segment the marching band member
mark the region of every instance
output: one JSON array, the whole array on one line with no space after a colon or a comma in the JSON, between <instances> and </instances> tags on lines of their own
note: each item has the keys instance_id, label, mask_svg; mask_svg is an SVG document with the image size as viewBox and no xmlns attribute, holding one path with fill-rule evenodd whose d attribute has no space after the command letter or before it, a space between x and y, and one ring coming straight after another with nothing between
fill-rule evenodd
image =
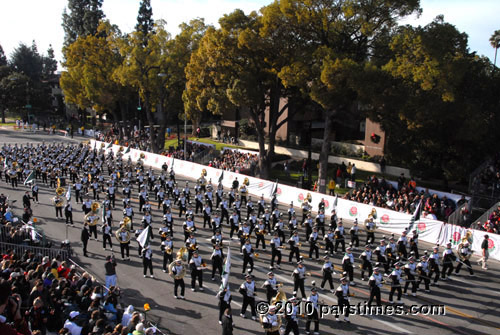
<instances>
[{"instance_id":1,"label":"marching band member","mask_svg":"<svg viewBox=\"0 0 500 335\"><path fill-rule=\"evenodd\" d=\"M391 236L391 238L389 240L389 244L387 245L386 252L387 259L388 263L388 267L391 267L396 262L397 256L397 247L398 247L393 236Z\"/></svg>"},{"instance_id":2,"label":"marching band member","mask_svg":"<svg viewBox=\"0 0 500 335\"><path fill-rule=\"evenodd\" d=\"M223 194L223 187L222 183L219 183L216 192L216 208L219 208L220 203L222 202Z\"/></svg>"},{"instance_id":3,"label":"marching band member","mask_svg":"<svg viewBox=\"0 0 500 335\"><path fill-rule=\"evenodd\" d=\"M311 322L314 322L314 334L319 334L319 296L318 296L316 287L314 285L311 289L311 295L307 298L307 302L308 302L313 305L312 306L312 313L308 313L307 317L306 326L306 334L310 334L310 328Z\"/></svg>"},{"instance_id":4,"label":"marching band member","mask_svg":"<svg viewBox=\"0 0 500 335\"><path fill-rule=\"evenodd\" d=\"M311 208L307 200L305 200L302 204L302 224L303 224L308 216L309 212Z\"/></svg>"},{"instance_id":5,"label":"marching band member","mask_svg":"<svg viewBox=\"0 0 500 335\"><path fill-rule=\"evenodd\" d=\"M259 201L258 202L258 211L257 216L260 217L265 211L265 202L264 197L262 194L261 197Z\"/></svg>"},{"instance_id":6,"label":"marching band member","mask_svg":"<svg viewBox=\"0 0 500 335\"><path fill-rule=\"evenodd\" d=\"M224 199L221 203L220 207L221 211L221 221L222 223L225 217L226 219L226 221L229 226L229 218L228 205L228 201Z\"/></svg>"},{"instance_id":7,"label":"marching band member","mask_svg":"<svg viewBox=\"0 0 500 335\"><path fill-rule=\"evenodd\" d=\"M272 217L273 227L275 226L282 214L280 212L278 208L279 207L275 207L272 211Z\"/></svg>"},{"instance_id":8,"label":"marching band member","mask_svg":"<svg viewBox=\"0 0 500 335\"><path fill-rule=\"evenodd\" d=\"M324 210L319 210L319 212L315 219L316 225L318 227L318 231L320 230L322 231L322 235L325 235L325 219Z\"/></svg>"},{"instance_id":9,"label":"marching band member","mask_svg":"<svg viewBox=\"0 0 500 335\"><path fill-rule=\"evenodd\" d=\"M386 257L386 250L387 248L385 239L381 239L379 243L381 244L375 249L374 253L377 257L377 262L383 265L385 273L389 274L389 268L388 263Z\"/></svg>"},{"instance_id":10,"label":"marching band member","mask_svg":"<svg viewBox=\"0 0 500 335\"><path fill-rule=\"evenodd\" d=\"M367 220L369 221L365 221L365 226L367 234L366 240L365 244L370 244L375 242L375 235L376 225L374 221L373 217L371 217Z\"/></svg>"},{"instance_id":11,"label":"marching band member","mask_svg":"<svg viewBox=\"0 0 500 335\"><path fill-rule=\"evenodd\" d=\"M188 250L188 261L190 261L193 255L194 251L196 251L198 248L197 242L195 236L194 238L194 233L191 232L185 242L186 247Z\"/></svg>"},{"instance_id":12,"label":"marching band member","mask_svg":"<svg viewBox=\"0 0 500 335\"><path fill-rule=\"evenodd\" d=\"M370 277L372 273L372 255L371 248L370 244L365 246L365 251L361 254L359 258L362 260L361 271L361 279L362 281L366 280L364 275L365 271L368 271L368 276Z\"/></svg>"},{"instance_id":13,"label":"marching band member","mask_svg":"<svg viewBox=\"0 0 500 335\"><path fill-rule=\"evenodd\" d=\"M338 248L339 244L342 245L342 252L345 252L345 228L344 228L342 220L341 219L338 223L338 226L334 233L335 237L335 245L334 252L337 253Z\"/></svg>"},{"instance_id":14,"label":"marching band member","mask_svg":"<svg viewBox=\"0 0 500 335\"><path fill-rule=\"evenodd\" d=\"M441 275L442 280L448 280L449 275L450 276L454 269L454 267L453 263L456 259L456 257L453 252L451 243L447 243L446 249L444 250L442 255L443 257L443 266L442 270Z\"/></svg>"},{"instance_id":15,"label":"marching band member","mask_svg":"<svg viewBox=\"0 0 500 335\"><path fill-rule=\"evenodd\" d=\"M221 219L219 216L219 214L217 210L214 214L214 216L211 221L211 224L212 230L214 233L214 235L216 231L218 231L222 230L221 223Z\"/></svg>"},{"instance_id":16,"label":"marching band member","mask_svg":"<svg viewBox=\"0 0 500 335\"><path fill-rule=\"evenodd\" d=\"M191 234L197 230L194 222L191 216L189 216L185 222L183 224L184 238L185 240L189 238L190 234Z\"/></svg>"},{"instance_id":17,"label":"marching band member","mask_svg":"<svg viewBox=\"0 0 500 335\"><path fill-rule=\"evenodd\" d=\"M276 315L276 307L275 305L271 305L268 312L262 319L262 325L266 333L266 335L278 335L281 333L279 332L280 326L280 320L278 315Z\"/></svg>"},{"instance_id":18,"label":"marching band member","mask_svg":"<svg viewBox=\"0 0 500 335\"><path fill-rule=\"evenodd\" d=\"M214 248L214 249L211 255L212 267L212 273L211 280L214 281L215 279L215 272L217 271L219 272L219 276L222 277L224 255L219 243L215 243Z\"/></svg>"},{"instance_id":19,"label":"marching band member","mask_svg":"<svg viewBox=\"0 0 500 335\"><path fill-rule=\"evenodd\" d=\"M410 262L404 266L404 271L407 278L405 284L403 293L407 296L407 290L411 282L412 286L412 296L416 297L417 285L415 276L416 272L416 268L415 259L413 256L410 256L408 260Z\"/></svg>"},{"instance_id":20,"label":"marching band member","mask_svg":"<svg viewBox=\"0 0 500 335\"><path fill-rule=\"evenodd\" d=\"M332 209L331 214L329 228L333 231L335 231L337 227L337 225L338 217L336 213L336 209Z\"/></svg>"},{"instance_id":21,"label":"marching band member","mask_svg":"<svg viewBox=\"0 0 500 335\"><path fill-rule=\"evenodd\" d=\"M287 211L288 213L288 221L291 221L292 220L292 216L295 215L295 210L293 204L293 200L290 204L290 206Z\"/></svg>"},{"instance_id":22,"label":"marching band member","mask_svg":"<svg viewBox=\"0 0 500 335\"><path fill-rule=\"evenodd\" d=\"M234 232L236 232L237 233L239 229L239 215L238 215L236 210L235 210L229 220L230 224L230 239L234 238L233 237Z\"/></svg>"},{"instance_id":23,"label":"marching band member","mask_svg":"<svg viewBox=\"0 0 500 335\"><path fill-rule=\"evenodd\" d=\"M161 209L160 208L164 202L165 196L165 192L163 186L162 188L161 186L156 194L158 203L157 209Z\"/></svg>"},{"instance_id":24,"label":"marching band member","mask_svg":"<svg viewBox=\"0 0 500 335\"><path fill-rule=\"evenodd\" d=\"M291 331L295 335L299 335L298 320L299 307L297 306L299 302L298 298L293 297L287 301L291 303L292 303L292 308L290 312L291 313L286 313L285 318L286 316L287 324L285 330L284 335L288 335Z\"/></svg>"},{"instance_id":25,"label":"marching band member","mask_svg":"<svg viewBox=\"0 0 500 335\"><path fill-rule=\"evenodd\" d=\"M248 202L247 201L247 197L248 189L246 184L244 183L243 182L239 189L239 191L241 199L241 203L245 202L245 206Z\"/></svg>"},{"instance_id":26,"label":"marching band member","mask_svg":"<svg viewBox=\"0 0 500 335\"><path fill-rule=\"evenodd\" d=\"M198 279L199 289L200 291L204 291L203 284L203 271L204 263L202 259L197 250L195 250L189 262L189 264L191 272L191 289L194 293L195 289L196 279Z\"/></svg>"},{"instance_id":27,"label":"marching band member","mask_svg":"<svg viewBox=\"0 0 500 335\"><path fill-rule=\"evenodd\" d=\"M31 187L32 194L32 198L38 205L39 201L38 198L39 190L39 186L34 182Z\"/></svg>"},{"instance_id":28,"label":"marching band member","mask_svg":"<svg viewBox=\"0 0 500 335\"><path fill-rule=\"evenodd\" d=\"M171 201L168 195L167 194L162 203L163 214L166 214L168 210L169 213L170 212L171 206Z\"/></svg>"},{"instance_id":29,"label":"marching band member","mask_svg":"<svg viewBox=\"0 0 500 335\"><path fill-rule=\"evenodd\" d=\"M256 286L252 275L248 274L245 277L245 282L240 285L239 292L243 297L243 301L240 316L245 319L245 315L247 307L250 306L252 318L252 320L256 320L255 299Z\"/></svg>"},{"instance_id":30,"label":"marching band member","mask_svg":"<svg viewBox=\"0 0 500 335\"><path fill-rule=\"evenodd\" d=\"M333 243L335 239L335 235L332 231L331 229L328 229L327 235L326 233L323 238L326 243L325 246L325 253L330 253L328 254L333 255L334 251L334 245Z\"/></svg>"},{"instance_id":31,"label":"marching band member","mask_svg":"<svg viewBox=\"0 0 500 335\"><path fill-rule=\"evenodd\" d=\"M240 195L236 195L236 199L233 204L233 207L239 217L241 217L241 202L239 196Z\"/></svg>"},{"instance_id":32,"label":"marching band member","mask_svg":"<svg viewBox=\"0 0 500 335\"><path fill-rule=\"evenodd\" d=\"M120 244L120 250L122 258L122 260L125 260L125 252L126 254L126 259L130 261L129 252L130 238L130 234L126 227L122 226L121 228L117 230L116 234L116 238L117 238Z\"/></svg>"},{"instance_id":33,"label":"marching band member","mask_svg":"<svg viewBox=\"0 0 500 335\"><path fill-rule=\"evenodd\" d=\"M87 250L88 240L90 239L90 235L88 226L87 222L84 222L84 223L81 234L81 240L83 247L83 252L85 257L88 257Z\"/></svg>"},{"instance_id":34,"label":"marching band member","mask_svg":"<svg viewBox=\"0 0 500 335\"><path fill-rule=\"evenodd\" d=\"M278 292L277 288L277 284L276 280L272 271L271 271L267 273L268 277L268 278L261 287L266 288L266 295L267 301L270 305L272 299L276 296Z\"/></svg>"},{"instance_id":35,"label":"marching band member","mask_svg":"<svg viewBox=\"0 0 500 335\"><path fill-rule=\"evenodd\" d=\"M237 234L240 240L240 248L242 248L246 240L250 238L250 228L247 223L248 222L244 222L243 224L244 225L240 227Z\"/></svg>"},{"instance_id":36,"label":"marching band member","mask_svg":"<svg viewBox=\"0 0 500 335\"><path fill-rule=\"evenodd\" d=\"M254 207L251 197L250 195L246 204L247 212L247 216L246 220L248 221L250 217L250 214L253 213ZM243 199L242 200L243 202Z\"/></svg>"},{"instance_id":37,"label":"marching band member","mask_svg":"<svg viewBox=\"0 0 500 335\"><path fill-rule=\"evenodd\" d=\"M303 261L299 261L298 263L297 261L297 266L293 272L292 274L294 282L294 288L293 295L297 297L297 290L300 289L302 296L304 300L306 299L305 290L304 286L306 274L306 269L303 263Z\"/></svg>"},{"instance_id":38,"label":"marching band member","mask_svg":"<svg viewBox=\"0 0 500 335\"><path fill-rule=\"evenodd\" d=\"M82 193L83 184L82 184L81 180L76 180L78 181L74 184L75 194L76 203L78 204L79 200L82 202L83 202Z\"/></svg>"},{"instance_id":39,"label":"marching band member","mask_svg":"<svg viewBox=\"0 0 500 335\"><path fill-rule=\"evenodd\" d=\"M217 296L219 299L219 324L223 325L222 318L222 317L226 309L230 308L230 305L232 300L232 296L230 292L229 287L224 287L224 289L218 292Z\"/></svg>"},{"instance_id":40,"label":"marching band member","mask_svg":"<svg viewBox=\"0 0 500 335\"><path fill-rule=\"evenodd\" d=\"M208 203L209 206L212 211L213 209L213 194L212 187L210 184L207 189L207 190L204 195L205 199L205 202ZM218 207L217 205L216 207Z\"/></svg>"},{"instance_id":41,"label":"marching band member","mask_svg":"<svg viewBox=\"0 0 500 335\"><path fill-rule=\"evenodd\" d=\"M349 298L350 294L349 289L349 283L346 277L340 278L341 284L336 290L335 294L337 298L338 306L338 311L341 311L344 316L344 321L350 324L349 318L350 310L350 303ZM336 321L340 323L339 315L340 314L336 314Z\"/></svg>"},{"instance_id":42,"label":"marching band member","mask_svg":"<svg viewBox=\"0 0 500 335\"><path fill-rule=\"evenodd\" d=\"M262 219L267 229L267 231L270 235L271 229L270 227L271 215L269 211L269 208L266 208L263 215L262 214Z\"/></svg>"},{"instance_id":43,"label":"marching band member","mask_svg":"<svg viewBox=\"0 0 500 335\"><path fill-rule=\"evenodd\" d=\"M310 248L309 251L309 258L313 259L312 258L313 252L315 252L316 256L316 260L320 259L319 258L319 249L317 243L319 236L317 227L314 227L312 232L309 237Z\"/></svg>"},{"instance_id":44,"label":"marching band member","mask_svg":"<svg viewBox=\"0 0 500 335\"><path fill-rule=\"evenodd\" d=\"M180 195L178 199L179 211L179 218L183 216L181 215L187 211L187 204L188 202L184 194L185 193L180 193Z\"/></svg>"},{"instance_id":45,"label":"marching band member","mask_svg":"<svg viewBox=\"0 0 500 335\"><path fill-rule=\"evenodd\" d=\"M146 201L148 198L148 194L145 187L143 187L140 192L139 195L139 211L141 212L143 211L143 207L146 202Z\"/></svg>"},{"instance_id":46,"label":"marching band member","mask_svg":"<svg viewBox=\"0 0 500 335\"><path fill-rule=\"evenodd\" d=\"M274 228L274 232L277 233L281 240L283 242L285 238L284 231L284 224L281 213L278 222L276 223Z\"/></svg>"},{"instance_id":47,"label":"marching band member","mask_svg":"<svg viewBox=\"0 0 500 335\"><path fill-rule=\"evenodd\" d=\"M63 206L61 205L63 201L63 199L58 195L57 195L53 198L56 214L56 218L63 219L62 208Z\"/></svg>"},{"instance_id":48,"label":"marching band member","mask_svg":"<svg viewBox=\"0 0 500 335\"><path fill-rule=\"evenodd\" d=\"M290 232L290 236L292 236L293 232L298 229L298 223L296 217L296 213L292 214L291 220L289 220L288 227Z\"/></svg>"},{"instance_id":49,"label":"marching band member","mask_svg":"<svg viewBox=\"0 0 500 335\"><path fill-rule=\"evenodd\" d=\"M103 250L107 250L106 247L108 242L110 246L110 250L112 251L112 242L111 237L112 231L111 227L108 222L105 222L102 227L103 241Z\"/></svg>"},{"instance_id":50,"label":"marching band member","mask_svg":"<svg viewBox=\"0 0 500 335\"><path fill-rule=\"evenodd\" d=\"M412 232L412 236L409 241L410 251L414 256L417 259L419 259L418 242L418 235L417 230L413 230Z\"/></svg>"},{"instance_id":51,"label":"marching band member","mask_svg":"<svg viewBox=\"0 0 500 335\"><path fill-rule=\"evenodd\" d=\"M395 268L391 273L389 277L391 281L391 289L389 295L388 303L393 305L393 297L395 292L397 291L397 303L400 304L402 303L401 299L402 293L401 284L402 286L403 279L401 279L401 262L397 262L394 264Z\"/></svg>"},{"instance_id":52,"label":"marching band member","mask_svg":"<svg viewBox=\"0 0 500 335\"><path fill-rule=\"evenodd\" d=\"M153 273L153 267L152 258L153 254L149 244L144 247L142 251L143 267L143 275L145 279L147 277L146 276L148 268L149 268L150 274L150 278L154 278Z\"/></svg>"},{"instance_id":53,"label":"marching band member","mask_svg":"<svg viewBox=\"0 0 500 335\"><path fill-rule=\"evenodd\" d=\"M352 248L348 247L344 256L342 260L342 267L344 272L346 272L349 277L350 284L355 287L355 284L353 280L354 268L354 257L352 253Z\"/></svg>"},{"instance_id":54,"label":"marching band member","mask_svg":"<svg viewBox=\"0 0 500 335\"><path fill-rule=\"evenodd\" d=\"M255 229L256 243L255 247L256 249L259 248L259 245L262 244L262 249L264 250L266 249L265 240L265 235L266 233L264 221L261 219L259 219L259 222L256 228Z\"/></svg>"},{"instance_id":55,"label":"marching band member","mask_svg":"<svg viewBox=\"0 0 500 335\"><path fill-rule=\"evenodd\" d=\"M201 213L203 210L203 195L198 191L195 196L195 213L198 214L198 209Z\"/></svg>"},{"instance_id":56,"label":"marching band member","mask_svg":"<svg viewBox=\"0 0 500 335\"><path fill-rule=\"evenodd\" d=\"M373 270L373 274L370 276L368 284L370 288L370 296L367 305L370 309L374 298L376 299L376 303L378 307L382 306L381 301L381 292L380 290L383 285L382 283L383 281L383 275L379 272L380 268L376 266Z\"/></svg>"},{"instance_id":57,"label":"marching band member","mask_svg":"<svg viewBox=\"0 0 500 335\"><path fill-rule=\"evenodd\" d=\"M74 226L73 220L72 207L71 203L68 201L65 206L64 211L65 215L66 225L69 225Z\"/></svg>"},{"instance_id":58,"label":"marching band member","mask_svg":"<svg viewBox=\"0 0 500 335\"><path fill-rule=\"evenodd\" d=\"M407 247L408 245L407 232L405 229L402 233L401 237L398 239L397 244L397 251L399 255L400 256L404 258L402 259L407 259L408 255L407 254Z\"/></svg>"},{"instance_id":59,"label":"marching band member","mask_svg":"<svg viewBox=\"0 0 500 335\"><path fill-rule=\"evenodd\" d=\"M251 215L247 221L249 223L250 229L250 234L254 230L257 224L257 215L256 215L254 210L252 209L249 214Z\"/></svg>"},{"instance_id":60,"label":"marching band member","mask_svg":"<svg viewBox=\"0 0 500 335\"><path fill-rule=\"evenodd\" d=\"M210 229L211 224L211 208L208 203L205 203L205 206L203 210L203 228L205 228L207 224Z\"/></svg>"},{"instance_id":61,"label":"marching band member","mask_svg":"<svg viewBox=\"0 0 500 335\"><path fill-rule=\"evenodd\" d=\"M458 258L459 256L458 264L454 273L458 275L462 266L465 265L468 269L471 276L475 275L474 274L469 258L472 256L473 251L470 249L470 245L467 241L464 243L459 245L458 248Z\"/></svg>"},{"instance_id":62,"label":"marching band member","mask_svg":"<svg viewBox=\"0 0 500 335\"><path fill-rule=\"evenodd\" d=\"M280 269L281 260L282 256L281 249L283 248L281 239L280 238L277 231L274 234L274 238L270 241L270 245L272 249L271 265L271 269L274 268L274 262L276 256L277 258L277 268Z\"/></svg>"},{"instance_id":63,"label":"marching band member","mask_svg":"<svg viewBox=\"0 0 500 335\"><path fill-rule=\"evenodd\" d=\"M325 262L322 267L322 281L320 287L322 291L327 281L329 283L330 287L330 292L334 294L334 290L332 274L334 273L334 268L333 264L329 261L329 258L326 254L323 258Z\"/></svg>"},{"instance_id":64,"label":"marching band member","mask_svg":"<svg viewBox=\"0 0 500 335\"><path fill-rule=\"evenodd\" d=\"M174 248L173 243L169 234L167 234L165 240L162 241L160 247L163 254L163 272L167 272L167 266L173 262L173 250Z\"/></svg>"},{"instance_id":65,"label":"marching band member","mask_svg":"<svg viewBox=\"0 0 500 335\"><path fill-rule=\"evenodd\" d=\"M417 272L419 276L419 278L417 282L417 290L422 281L424 281L425 287L425 292L429 293L430 291L430 286L429 288L430 282L429 269L429 265L427 261L427 257L428 256L424 255L421 257L421 261L417 264Z\"/></svg>"},{"instance_id":66,"label":"marching band member","mask_svg":"<svg viewBox=\"0 0 500 335\"><path fill-rule=\"evenodd\" d=\"M300 243L300 239L297 230L294 230L288 242L290 246L289 263L292 263L292 259L295 254L296 259L297 263L300 259L300 249L299 251Z\"/></svg>"},{"instance_id":67,"label":"marching band member","mask_svg":"<svg viewBox=\"0 0 500 335\"><path fill-rule=\"evenodd\" d=\"M306 216L304 223L304 224L306 228L306 237L308 238L312 232L313 231L314 223L313 219L312 218L310 213L309 212Z\"/></svg>"},{"instance_id":68,"label":"marching band member","mask_svg":"<svg viewBox=\"0 0 500 335\"><path fill-rule=\"evenodd\" d=\"M185 276L186 270L185 266L182 263L182 259L177 258L179 259L176 259L175 263L170 264L169 269L170 274L174 279L174 297L177 299L182 299L184 300L185 285L183 277ZM180 295L180 296L177 295L179 286L181 288Z\"/></svg>"},{"instance_id":69,"label":"marching band member","mask_svg":"<svg viewBox=\"0 0 500 335\"><path fill-rule=\"evenodd\" d=\"M242 248L243 256L244 256L242 274L245 274L247 265L249 264L250 268L249 272L253 272L254 267L254 263L253 259L254 255L254 252L249 240L248 238Z\"/></svg>"}]
</instances>

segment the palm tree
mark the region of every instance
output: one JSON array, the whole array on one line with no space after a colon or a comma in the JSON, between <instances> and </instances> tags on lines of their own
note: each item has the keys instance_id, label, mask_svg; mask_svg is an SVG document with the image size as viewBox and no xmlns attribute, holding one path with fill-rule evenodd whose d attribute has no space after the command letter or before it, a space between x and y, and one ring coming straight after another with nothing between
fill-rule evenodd
<instances>
[{"instance_id":1,"label":"palm tree","mask_svg":"<svg viewBox=\"0 0 500 335\"><path fill-rule=\"evenodd\" d=\"M494 62L494 66L493 71L495 70L496 66L497 52L500 45L500 30L496 30L492 35L489 40L491 45L495 50Z\"/></svg>"}]
</instances>

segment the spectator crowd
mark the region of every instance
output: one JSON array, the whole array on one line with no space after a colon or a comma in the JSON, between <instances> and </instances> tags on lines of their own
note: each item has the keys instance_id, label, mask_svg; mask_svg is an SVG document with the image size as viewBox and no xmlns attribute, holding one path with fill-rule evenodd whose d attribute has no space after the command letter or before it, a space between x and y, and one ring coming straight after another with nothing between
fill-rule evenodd
<instances>
[{"instance_id":1,"label":"spectator crowd","mask_svg":"<svg viewBox=\"0 0 500 335\"><path fill-rule=\"evenodd\" d=\"M242 173L251 175L255 175L255 170L258 165L259 159L258 154L253 154L244 152L240 152L235 150L225 149L220 155L209 162L208 166L221 169L228 171Z\"/></svg>"}]
</instances>

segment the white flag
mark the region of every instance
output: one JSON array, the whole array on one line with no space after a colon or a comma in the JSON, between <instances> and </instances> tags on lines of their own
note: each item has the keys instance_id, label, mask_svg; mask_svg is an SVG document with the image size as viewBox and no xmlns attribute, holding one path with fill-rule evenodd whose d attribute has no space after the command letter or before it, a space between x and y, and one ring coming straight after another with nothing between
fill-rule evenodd
<instances>
[{"instance_id":1,"label":"white flag","mask_svg":"<svg viewBox=\"0 0 500 335\"><path fill-rule=\"evenodd\" d=\"M221 290L222 290L227 287L228 287L229 282L229 278L231 266L231 251L229 245L225 263L222 274L222 279Z\"/></svg>"},{"instance_id":2,"label":"white flag","mask_svg":"<svg viewBox=\"0 0 500 335\"><path fill-rule=\"evenodd\" d=\"M143 249L149 242L150 232L150 228L148 225L139 235L137 238L137 241Z\"/></svg>"}]
</instances>

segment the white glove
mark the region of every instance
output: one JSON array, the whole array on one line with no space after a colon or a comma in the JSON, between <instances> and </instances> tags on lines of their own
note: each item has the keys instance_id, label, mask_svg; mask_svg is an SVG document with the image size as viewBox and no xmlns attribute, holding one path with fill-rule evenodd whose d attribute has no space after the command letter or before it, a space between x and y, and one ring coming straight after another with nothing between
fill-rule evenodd
<instances>
[{"instance_id":1,"label":"white glove","mask_svg":"<svg viewBox=\"0 0 500 335\"><path fill-rule=\"evenodd\" d=\"M274 327L278 326L278 322L274 321L272 324L273 328Z\"/></svg>"}]
</instances>

